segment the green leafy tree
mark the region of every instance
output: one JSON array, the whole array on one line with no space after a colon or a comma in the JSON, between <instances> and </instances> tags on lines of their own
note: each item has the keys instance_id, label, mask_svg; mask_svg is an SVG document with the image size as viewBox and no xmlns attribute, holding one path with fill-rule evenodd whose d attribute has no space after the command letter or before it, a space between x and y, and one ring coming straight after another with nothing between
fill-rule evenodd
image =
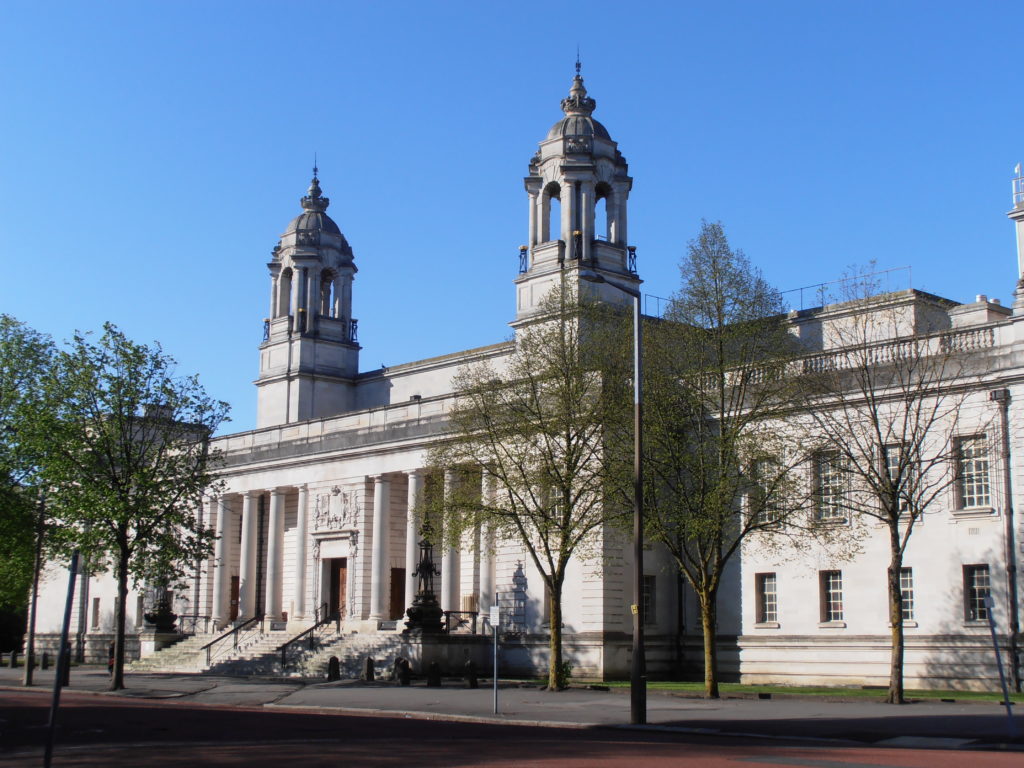
<instances>
[{"instance_id":1,"label":"green leafy tree","mask_svg":"<svg viewBox=\"0 0 1024 768\"><path fill-rule=\"evenodd\" d=\"M56 550L60 530L49 524L39 473L40 450L48 436L43 426L50 412L45 396L44 380L51 364L54 349L51 339L9 316L0 317L0 606L20 615L28 601L24 683L31 686L33 679L34 642L39 582L45 557Z\"/></svg>"},{"instance_id":2,"label":"green leafy tree","mask_svg":"<svg viewBox=\"0 0 1024 768\"><path fill-rule=\"evenodd\" d=\"M208 397L195 376L177 376L174 360L159 348L135 343L109 323L98 341L77 333L68 347L57 354L46 386L53 405L48 444L41 466L56 518L74 534L75 542L93 568L109 565L118 584L115 614L115 662L111 690L124 688L126 598L131 580L161 584L183 575L184 568L211 553L213 533L198 524L197 513L204 492L217 485L213 472L220 458L211 451L208 439L226 417L228 405Z\"/></svg>"},{"instance_id":3,"label":"green leafy tree","mask_svg":"<svg viewBox=\"0 0 1024 768\"><path fill-rule=\"evenodd\" d=\"M779 295L741 253L730 248L721 224L704 222L699 236L690 243L680 266L682 285L662 321L645 323L644 414L644 506L646 537L665 546L698 600L703 637L705 696L718 698L717 617L719 589L727 566L746 540L792 535L805 518L795 469L801 462L779 420L793 405L794 388L785 374L795 350L782 322L783 309ZM626 387L608 402L621 404L608 414L610 452L621 459L631 455L631 429L623 418ZM624 501L632 494L626 460L618 464L614 486Z\"/></svg>"},{"instance_id":4,"label":"green leafy tree","mask_svg":"<svg viewBox=\"0 0 1024 768\"><path fill-rule=\"evenodd\" d=\"M457 468L472 475L493 480L494 494L480 494L478 484L460 483L444 499L446 539L452 543L484 523L500 538L521 541L547 587L550 618L548 690L565 688L566 676L562 647L562 596L566 571L571 559L593 542L612 514L604 501L605 480L602 441L601 380L586 362L591 359L579 299L563 285L547 296L539 321L518 331L513 353L499 364L483 361L464 367L454 379L455 404L450 412L450 438L432 450L429 463L436 468Z\"/></svg>"},{"instance_id":5,"label":"green leafy tree","mask_svg":"<svg viewBox=\"0 0 1024 768\"><path fill-rule=\"evenodd\" d=\"M22 610L29 598L39 535L37 446L32 438L34 428L45 411L41 386L53 352L51 340L8 315L0 315L0 608Z\"/></svg>"}]
</instances>

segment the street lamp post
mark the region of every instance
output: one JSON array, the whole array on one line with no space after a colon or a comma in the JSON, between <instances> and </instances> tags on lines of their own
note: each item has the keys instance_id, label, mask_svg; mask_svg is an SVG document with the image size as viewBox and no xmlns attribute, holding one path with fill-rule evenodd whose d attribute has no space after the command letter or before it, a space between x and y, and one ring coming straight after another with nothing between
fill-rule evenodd
<instances>
[{"instance_id":1,"label":"street lamp post","mask_svg":"<svg viewBox=\"0 0 1024 768\"><path fill-rule=\"evenodd\" d=\"M580 279L595 283L604 283L632 297L633 305L634 453L633 480L633 540L634 558L632 619L633 623L632 657L630 680L631 704L631 724L646 724L646 676L643 601L643 507L642 442L642 354L641 293L630 287L607 279L600 274L580 271Z\"/></svg>"}]
</instances>

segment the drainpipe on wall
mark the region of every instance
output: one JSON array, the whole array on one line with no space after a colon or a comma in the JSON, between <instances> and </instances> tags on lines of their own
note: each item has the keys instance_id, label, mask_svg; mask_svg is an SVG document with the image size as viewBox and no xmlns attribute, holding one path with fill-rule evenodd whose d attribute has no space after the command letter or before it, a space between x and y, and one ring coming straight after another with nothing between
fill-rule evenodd
<instances>
[{"instance_id":1,"label":"drainpipe on wall","mask_svg":"<svg viewBox=\"0 0 1024 768\"><path fill-rule=\"evenodd\" d=\"M1009 428L1010 393L1007 388L990 391L990 400L1000 404L1002 440L1002 461L1004 473L1005 502L1004 529L1005 563L1009 609L1008 614L1008 633L1009 637L1010 675L1014 691L1021 692L1021 681L1018 637L1020 632L1017 577L1015 531L1013 509L1011 457L1011 446Z\"/></svg>"}]
</instances>

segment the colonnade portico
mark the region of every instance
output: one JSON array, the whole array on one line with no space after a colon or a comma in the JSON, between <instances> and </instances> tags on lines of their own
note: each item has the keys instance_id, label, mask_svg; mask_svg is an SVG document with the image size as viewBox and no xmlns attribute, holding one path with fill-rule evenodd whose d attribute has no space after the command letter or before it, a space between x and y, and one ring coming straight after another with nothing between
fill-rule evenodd
<instances>
[{"instance_id":1,"label":"colonnade portico","mask_svg":"<svg viewBox=\"0 0 1024 768\"><path fill-rule=\"evenodd\" d=\"M202 590L207 596L212 627L218 629L256 617L306 626L325 614L307 611L307 605L329 603L328 616L337 613L355 630L376 630L386 621L401 619L415 598L424 501L427 493L425 469L367 475L362 481L292 485L231 492L207 500L207 515L217 537ZM494 600L493 533L486 527L474 534L472 546L465 552L434 539L442 568L437 597L444 611L461 611L464 592L472 592L472 607L485 612ZM456 482L467 482L457 470L447 470L437 491L450 494ZM493 483L484 480L481 495L493 494Z\"/></svg>"}]
</instances>

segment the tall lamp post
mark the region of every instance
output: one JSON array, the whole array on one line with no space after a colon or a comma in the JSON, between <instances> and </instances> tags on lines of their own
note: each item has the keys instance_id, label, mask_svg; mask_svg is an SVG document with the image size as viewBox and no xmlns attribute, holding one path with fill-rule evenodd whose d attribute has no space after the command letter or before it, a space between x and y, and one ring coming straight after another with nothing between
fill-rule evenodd
<instances>
[{"instance_id":1,"label":"tall lamp post","mask_svg":"<svg viewBox=\"0 0 1024 768\"><path fill-rule=\"evenodd\" d=\"M633 482L633 538L634 560L632 617L633 621L632 655L630 681L632 724L645 724L647 719L646 702L646 676L643 601L643 519L642 450L642 366L641 293L633 288L607 279L599 274L580 270L579 278L589 282L606 284L632 297L633 307L634 451Z\"/></svg>"}]
</instances>

